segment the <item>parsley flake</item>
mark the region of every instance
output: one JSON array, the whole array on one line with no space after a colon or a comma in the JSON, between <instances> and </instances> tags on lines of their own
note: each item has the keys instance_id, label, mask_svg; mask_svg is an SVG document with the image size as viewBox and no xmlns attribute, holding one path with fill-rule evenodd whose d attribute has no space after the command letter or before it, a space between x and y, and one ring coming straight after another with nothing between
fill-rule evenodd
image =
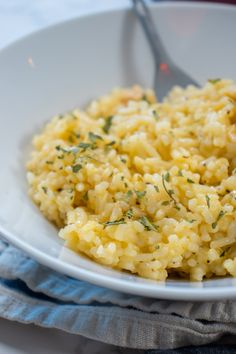
<instances>
[{"instance_id":1,"label":"parsley flake","mask_svg":"<svg viewBox=\"0 0 236 354\"><path fill-rule=\"evenodd\" d=\"M134 193L130 190L128 190L125 196L125 198L128 202L129 200L133 194Z\"/></svg>"},{"instance_id":2,"label":"parsley flake","mask_svg":"<svg viewBox=\"0 0 236 354\"><path fill-rule=\"evenodd\" d=\"M194 181L189 178L187 178L187 182L192 184L196 183Z\"/></svg>"},{"instance_id":3,"label":"parsley flake","mask_svg":"<svg viewBox=\"0 0 236 354\"><path fill-rule=\"evenodd\" d=\"M88 135L89 140L93 143L94 143L98 140L103 140L103 138L99 135L96 134L92 132L89 132Z\"/></svg>"},{"instance_id":4,"label":"parsley flake","mask_svg":"<svg viewBox=\"0 0 236 354\"><path fill-rule=\"evenodd\" d=\"M123 219L125 218L121 218L121 219L113 221L105 222L104 225L104 229L109 226L113 226L117 225L126 224L125 220Z\"/></svg>"},{"instance_id":5,"label":"parsley flake","mask_svg":"<svg viewBox=\"0 0 236 354\"><path fill-rule=\"evenodd\" d=\"M158 229L158 227L151 222L146 216L143 216L137 220L144 226L145 230L150 231L157 231Z\"/></svg>"},{"instance_id":6,"label":"parsley flake","mask_svg":"<svg viewBox=\"0 0 236 354\"><path fill-rule=\"evenodd\" d=\"M112 146L116 144L116 140L115 142L114 140L106 144L106 146Z\"/></svg>"},{"instance_id":7,"label":"parsley flake","mask_svg":"<svg viewBox=\"0 0 236 354\"><path fill-rule=\"evenodd\" d=\"M227 213L225 211L221 210L215 222L213 223L212 224L212 228L215 229L218 223L218 221Z\"/></svg>"},{"instance_id":8,"label":"parsley flake","mask_svg":"<svg viewBox=\"0 0 236 354\"><path fill-rule=\"evenodd\" d=\"M91 143L87 143L81 142L78 146L79 149L80 147L81 151L82 152L83 152L90 148L94 147L93 146Z\"/></svg>"},{"instance_id":9,"label":"parsley flake","mask_svg":"<svg viewBox=\"0 0 236 354\"><path fill-rule=\"evenodd\" d=\"M139 200L145 196L146 195L146 191L136 191L135 189L135 193L138 199Z\"/></svg>"},{"instance_id":10,"label":"parsley flake","mask_svg":"<svg viewBox=\"0 0 236 354\"><path fill-rule=\"evenodd\" d=\"M205 196L207 205L210 210L210 197L207 195Z\"/></svg>"},{"instance_id":11,"label":"parsley flake","mask_svg":"<svg viewBox=\"0 0 236 354\"><path fill-rule=\"evenodd\" d=\"M176 201L174 197L173 198L174 191L172 189L168 190L166 185L165 182L165 181L169 182L170 178L170 174L168 172L164 175L162 175L162 183L164 188L166 192L175 204L176 204Z\"/></svg>"},{"instance_id":12,"label":"parsley flake","mask_svg":"<svg viewBox=\"0 0 236 354\"><path fill-rule=\"evenodd\" d=\"M107 134L108 134L111 127L113 118L115 117L111 116L108 116L110 117L106 118L106 121L103 127L103 131Z\"/></svg>"},{"instance_id":13,"label":"parsley flake","mask_svg":"<svg viewBox=\"0 0 236 354\"><path fill-rule=\"evenodd\" d=\"M133 209L129 209L126 213L126 215L130 220L132 218L134 214Z\"/></svg>"},{"instance_id":14,"label":"parsley flake","mask_svg":"<svg viewBox=\"0 0 236 354\"><path fill-rule=\"evenodd\" d=\"M82 165L81 164L77 164L72 166L72 171L75 173L79 172L82 168Z\"/></svg>"},{"instance_id":15,"label":"parsley flake","mask_svg":"<svg viewBox=\"0 0 236 354\"><path fill-rule=\"evenodd\" d=\"M42 188L45 194L47 194L48 188L44 186L42 186Z\"/></svg>"},{"instance_id":16,"label":"parsley flake","mask_svg":"<svg viewBox=\"0 0 236 354\"><path fill-rule=\"evenodd\" d=\"M222 80L220 78L216 78L214 79L208 79L208 82L212 84L215 84L219 82L220 81Z\"/></svg>"},{"instance_id":17,"label":"parsley flake","mask_svg":"<svg viewBox=\"0 0 236 354\"><path fill-rule=\"evenodd\" d=\"M170 174L168 171L164 176L164 180L168 182L170 181Z\"/></svg>"}]
</instances>

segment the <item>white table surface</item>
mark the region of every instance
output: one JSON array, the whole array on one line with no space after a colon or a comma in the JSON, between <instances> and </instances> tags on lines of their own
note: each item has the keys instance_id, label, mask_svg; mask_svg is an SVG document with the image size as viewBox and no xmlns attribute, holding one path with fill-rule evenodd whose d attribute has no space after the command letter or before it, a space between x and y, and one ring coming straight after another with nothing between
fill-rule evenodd
<instances>
[{"instance_id":1,"label":"white table surface","mask_svg":"<svg viewBox=\"0 0 236 354\"><path fill-rule=\"evenodd\" d=\"M129 3L129 0L0 0L0 49L15 40L31 32L51 24L86 13L121 7ZM135 352L132 350L122 350L78 336L73 335L57 330L41 328L33 325L26 325L10 321L0 318L0 354L69 354L76 353L80 354L121 353L129 354Z\"/></svg>"}]
</instances>

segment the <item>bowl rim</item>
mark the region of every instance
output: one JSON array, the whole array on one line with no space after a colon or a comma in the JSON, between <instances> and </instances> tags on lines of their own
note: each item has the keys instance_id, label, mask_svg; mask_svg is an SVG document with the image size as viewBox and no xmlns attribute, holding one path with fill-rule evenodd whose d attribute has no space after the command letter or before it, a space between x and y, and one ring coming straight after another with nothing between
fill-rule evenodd
<instances>
[{"instance_id":1,"label":"bowl rim","mask_svg":"<svg viewBox=\"0 0 236 354\"><path fill-rule=\"evenodd\" d=\"M115 279L110 275L99 274L87 269L81 268L76 265L71 264L37 249L26 242L16 233L11 232L9 229L0 223L0 235L4 239L22 250L40 263L58 272L101 286L120 291L131 294L155 298L177 300L196 300L201 301L210 300L231 299L236 298L236 285L217 287L212 286L206 287L171 287L171 285L167 287L163 287L163 283L139 283L133 282L128 279ZM77 22L86 19L104 15L111 16L123 11L131 11L131 6L124 6L118 8L101 11L97 11L87 14L83 14L72 18L57 22L34 31L14 41L0 49L0 56L3 55L16 45L20 44L34 37L55 29L62 26L66 26ZM214 9L232 11L236 11L236 6L228 4L221 4L202 1L198 2L195 1L191 2L181 1L177 3L173 1L154 3L150 5L153 8L171 8L194 9ZM194 283L199 284L199 282Z\"/></svg>"}]
</instances>

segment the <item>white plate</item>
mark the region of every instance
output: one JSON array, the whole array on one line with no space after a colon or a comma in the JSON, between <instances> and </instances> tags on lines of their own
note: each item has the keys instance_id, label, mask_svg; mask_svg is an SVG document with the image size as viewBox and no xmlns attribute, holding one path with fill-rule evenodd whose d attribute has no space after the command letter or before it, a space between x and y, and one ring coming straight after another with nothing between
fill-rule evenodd
<instances>
[{"instance_id":1,"label":"white plate","mask_svg":"<svg viewBox=\"0 0 236 354\"><path fill-rule=\"evenodd\" d=\"M0 139L1 143L0 156L0 232L11 242L25 251L40 262L60 272L103 286L130 293L160 298L197 300L231 298L236 297L236 279L230 278L205 281L201 283L169 280L165 283L156 282L113 270L97 264L64 248L62 242L57 235L57 231L41 214L38 209L28 198L24 165L30 146L31 138L52 115L83 105L91 99L105 93L115 86L128 86L136 83L151 87L154 73L152 57L139 25L129 9L124 9L88 16L59 24L33 34L17 42L0 52ZM200 82L204 82L207 78L226 77L236 80L236 49L235 44L236 22L236 8L231 6L219 6L201 3L162 3L153 6L152 11L161 37L169 53L179 65Z\"/></svg>"}]
</instances>

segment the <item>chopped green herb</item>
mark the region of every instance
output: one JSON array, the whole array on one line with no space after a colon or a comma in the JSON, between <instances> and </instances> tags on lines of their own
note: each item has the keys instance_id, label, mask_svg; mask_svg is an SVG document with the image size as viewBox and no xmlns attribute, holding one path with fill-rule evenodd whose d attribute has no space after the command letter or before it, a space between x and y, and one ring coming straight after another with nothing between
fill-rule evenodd
<instances>
[{"instance_id":1,"label":"chopped green herb","mask_svg":"<svg viewBox=\"0 0 236 354\"><path fill-rule=\"evenodd\" d=\"M58 119L62 119L66 116L63 115L58 115Z\"/></svg>"},{"instance_id":2,"label":"chopped green herb","mask_svg":"<svg viewBox=\"0 0 236 354\"><path fill-rule=\"evenodd\" d=\"M170 204L170 201L164 201L163 200L162 205L166 206Z\"/></svg>"},{"instance_id":3,"label":"chopped green herb","mask_svg":"<svg viewBox=\"0 0 236 354\"><path fill-rule=\"evenodd\" d=\"M48 187L42 186L42 188L45 194L47 194L48 189L46 188Z\"/></svg>"},{"instance_id":4,"label":"chopped green herb","mask_svg":"<svg viewBox=\"0 0 236 354\"><path fill-rule=\"evenodd\" d=\"M147 102L148 104L149 102L149 101L145 93L144 95L143 93L142 100Z\"/></svg>"},{"instance_id":5,"label":"chopped green herb","mask_svg":"<svg viewBox=\"0 0 236 354\"><path fill-rule=\"evenodd\" d=\"M157 110L153 110L152 112L154 117L157 122L160 118L159 114L155 111Z\"/></svg>"},{"instance_id":6,"label":"chopped green herb","mask_svg":"<svg viewBox=\"0 0 236 354\"><path fill-rule=\"evenodd\" d=\"M128 201L133 194L134 193L130 190L128 190L125 196L125 199Z\"/></svg>"},{"instance_id":7,"label":"chopped green herb","mask_svg":"<svg viewBox=\"0 0 236 354\"><path fill-rule=\"evenodd\" d=\"M153 185L154 189L155 187L156 192L159 192L159 187L157 185Z\"/></svg>"},{"instance_id":8,"label":"chopped green herb","mask_svg":"<svg viewBox=\"0 0 236 354\"><path fill-rule=\"evenodd\" d=\"M83 199L86 201L88 201L88 191L86 191L83 196Z\"/></svg>"},{"instance_id":9,"label":"chopped green herb","mask_svg":"<svg viewBox=\"0 0 236 354\"><path fill-rule=\"evenodd\" d=\"M207 195L205 196L208 208L210 209L210 197Z\"/></svg>"},{"instance_id":10,"label":"chopped green herb","mask_svg":"<svg viewBox=\"0 0 236 354\"><path fill-rule=\"evenodd\" d=\"M182 209L176 204L175 203L174 208L179 211L180 210Z\"/></svg>"},{"instance_id":11,"label":"chopped green herb","mask_svg":"<svg viewBox=\"0 0 236 354\"><path fill-rule=\"evenodd\" d=\"M45 163L49 165L53 164L53 161L46 161Z\"/></svg>"},{"instance_id":12,"label":"chopped green herb","mask_svg":"<svg viewBox=\"0 0 236 354\"><path fill-rule=\"evenodd\" d=\"M178 172L178 176L181 176L182 178L183 174L181 168Z\"/></svg>"},{"instance_id":13,"label":"chopped green herb","mask_svg":"<svg viewBox=\"0 0 236 354\"><path fill-rule=\"evenodd\" d=\"M137 220L144 226L145 230L150 231L157 231L158 227L151 222L146 216L143 216Z\"/></svg>"},{"instance_id":14,"label":"chopped green herb","mask_svg":"<svg viewBox=\"0 0 236 354\"><path fill-rule=\"evenodd\" d=\"M64 159L65 156L63 155L59 156L56 157L59 159Z\"/></svg>"},{"instance_id":15,"label":"chopped green herb","mask_svg":"<svg viewBox=\"0 0 236 354\"><path fill-rule=\"evenodd\" d=\"M94 133L93 132L89 132L88 136L90 141L94 143L98 140L103 140L103 138L101 136Z\"/></svg>"},{"instance_id":16,"label":"chopped green herb","mask_svg":"<svg viewBox=\"0 0 236 354\"><path fill-rule=\"evenodd\" d=\"M165 181L169 181L170 177L169 173L165 174L167 175L162 175L162 183L164 188L166 192L176 205L176 201L174 197L173 198L174 191L172 189L168 190L166 186Z\"/></svg>"},{"instance_id":17,"label":"chopped green herb","mask_svg":"<svg viewBox=\"0 0 236 354\"><path fill-rule=\"evenodd\" d=\"M55 150L61 151L65 153L71 153L76 154L79 150L79 148L74 146L72 147L67 148L63 148L59 145L55 147L57 149Z\"/></svg>"},{"instance_id":18,"label":"chopped green herb","mask_svg":"<svg viewBox=\"0 0 236 354\"><path fill-rule=\"evenodd\" d=\"M192 219L190 220L186 220L187 222L192 223L196 221L196 219Z\"/></svg>"},{"instance_id":19,"label":"chopped green herb","mask_svg":"<svg viewBox=\"0 0 236 354\"><path fill-rule=\"evenodd\" d=\"M160 245L158 245L154 248L159 249L160 249Z\"/></svg>"},{"instance_id":20,"label":"chopped green herb","mask_svg":"<svg viewBox=\"0 0 236 354\"><path fill-rule=\"evenodd\" d=\"M112 142L106 144L106 146L112 146L117 143L115 142L117 141L112 140L114 141L110 141Z\"/></svg>"},{"instance_id":21,"label":"chopped green herb","mask_svg":"<svg viewBox=\"0 0 236 354\"><path fill-rule=\"evenodd\" d=\"M164 176L164 180L168 182L170 181L170 174L168 171Z\"/></svg>"},{"instance_id":22,"label":"chopped green herb","mask_svg":"<svg viewBox=\"0 0 236 354\"><path fill-rule=\"evenodd\" d=\"M220 257L224 257L226 253L226 251L227 253L230 248L230 246L228 247L226 247L225 250L224 249L220 255Z\"/></svg>"},{"instance_id":23,"label":"chopped green herb","mask_svg":"<svg viewBox=\"0 0 236 354\"><path fill-rule=\"evenodd\" d=\"M214 79L208 79L208 82L212 84L215 84L219 82L220 81L222 80L220 78L216 78Z\"/></svg>"},{"instance_id":24,"label":"chopped green herb","mask_svg":"<svg viewBox=\"0 0 236 354\"><path fill-rule=\"evenodd\" d=\"M127 189L128 185L125 181L124 185Z\"/></svg>"},{"instance_id":25,"label":"chopped green herb","mask_svg":"<svg viewBox=\"0 0 236 354\"><path fill-rule=\"evenodd\" d=\"M124 180L124 176L121 176L121 180L123 181Z\"/></svg>"},{"instance_id":26,"label":"chopped green herb","mask_svg":"<svg viewBox=\"0 0 236 354\"><path fill-rule=\"evenodd\" d=\"M115 117L111 116L108 116L110 117L106 118L106 121L103 127L103 131L107 134L108 134L111 127L113 118Z\"/></svg>"},{"instance_id":27,"label":"chopped green herb","mask_svg":"<svg viewBox=\"0 0 236 354\"><path fill-rule=\"evenodd\" d=\"M79 172L81 170L82 166L81 164L77 164L72 166L72 171L75 173Z\"/></svg>"},{"instance_id":28,"label":"chopped green herb","mask_svg":"<svg viewBox=\"0 0 236 354\"><path fill-rule=\"evenodd\" d=\"M218 223L218 221L227 213L225 211L221 210L215 222L213 223L212 224L212 228L215 229Z\"/></svg>"},{"instance_id":29,"label":"chopped green herb","mask_svg":"<svg viewBox=\"0 0 236 354\"><path fill-rule=\"evenodd\" d=\"M138 199L139 200L145 196L146 192L147 191L136 191L135 189L135 193Z\"/></svg>"},{"instance_id":30,"label":"chopped green herb","mask_svg":"<svg viewBox=\"0 0 236 354\"><path fill-rule=\"evenodd\" d=\"M126 159L121 156L120 158L121 162L126 163L127 162Z\"/></svg>"},{"instance_id":31,"label":"chopped green herb","mask_svg":"<svg viewBox=\"0 0 236 354\"><path fill-rule=\"evenodd\" d=\"M125 220L123 219L125 218L121 218L121 219L113 221L105 222L104 224L104 228L108 227L109 226L119 225L122 224L126 224Z\"/></svg>"},{"instance_id":32,"label":"chopped green herb","mask_svg":"<svg viewBox=\"0 0 236 354\"><path fill-rule=\"evenodd\" d=\"M81 142L78 146L79 149L80 147L81 151L82 152L83 152L90 148L94 147L93 146L91 143L87 143Z\"/></svg>"},{"instance_id":33,"label":"chopped green herb","mask_svg":"<svg viewBox=\"0 0 236 354\"><path fill-rule=\"evenodd\" d=\"M126 213L126 215L130 220L132 218L134 214L133 209L129 209Z\"/></svg>"},{"instance_id":34,"label":"chopped green herb","mask_svg":"<svg viewBox=\"0 0 236 354\"><path fill-rule=\"evenodd\" d=\"M194 181L189 178L187 178L187 182L192 184L196 183Z\"/></svg>"}]
</instances>

